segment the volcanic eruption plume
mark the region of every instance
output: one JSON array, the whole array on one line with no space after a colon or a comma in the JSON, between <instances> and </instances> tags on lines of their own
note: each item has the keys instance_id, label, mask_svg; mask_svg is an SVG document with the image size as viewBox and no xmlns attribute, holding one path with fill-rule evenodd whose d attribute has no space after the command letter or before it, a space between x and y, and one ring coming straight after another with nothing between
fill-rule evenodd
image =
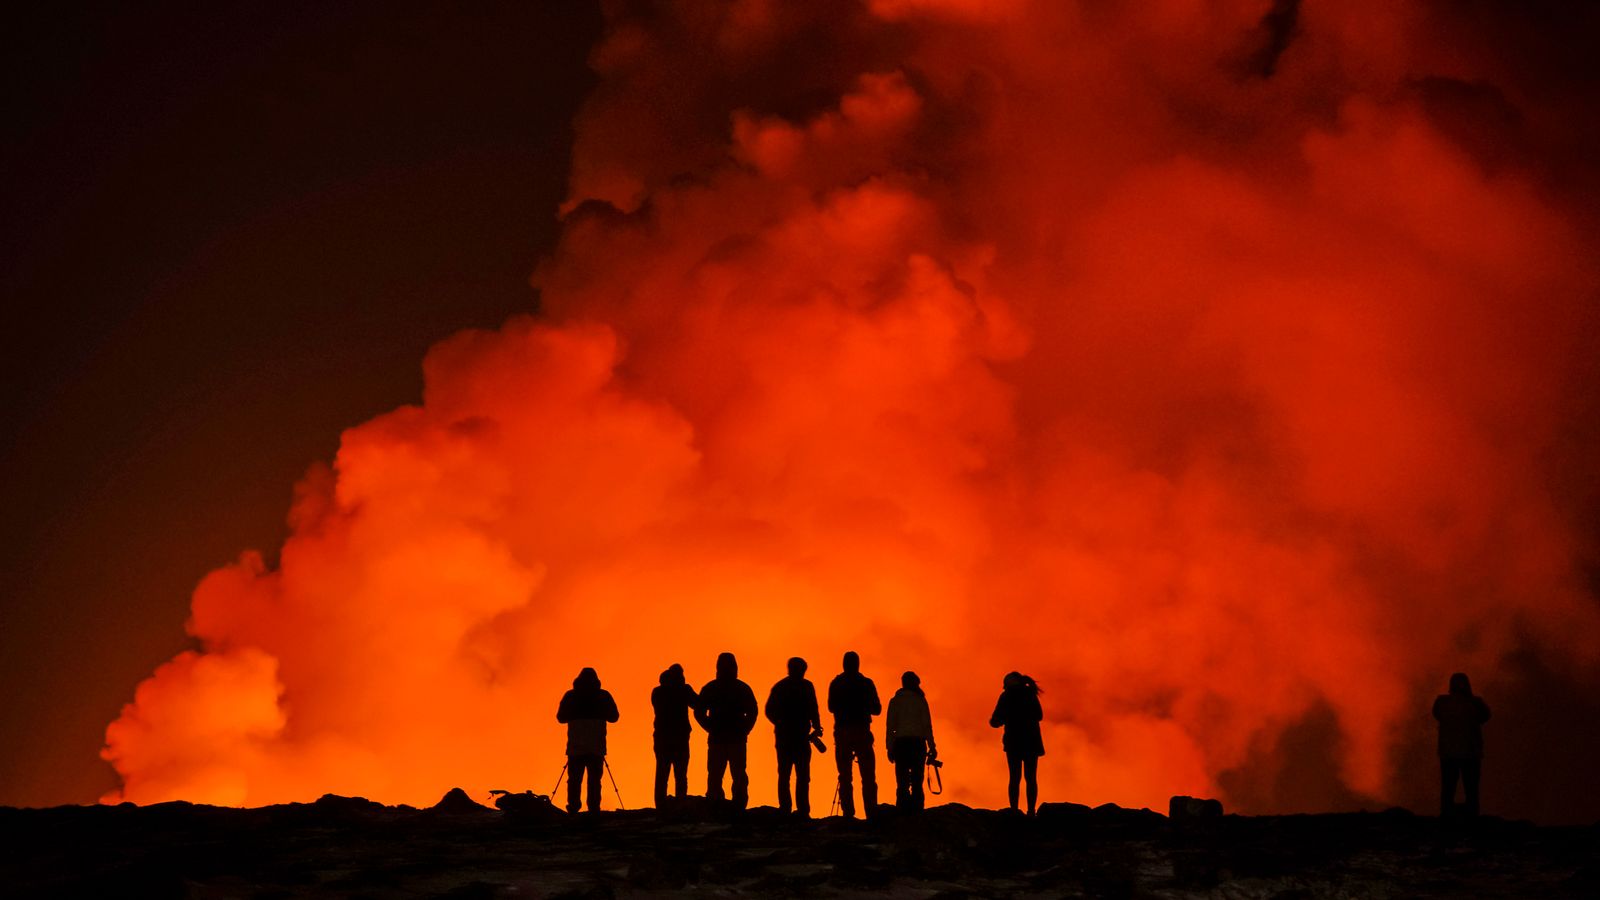
<instances>
[{"instance_id":1,"label":"volcanic eruption plume","mask_svg":"<svg viewBox=\"0 0 1600 900\"><path fill-rule=\"evenodd\" d=\"M726 649L761 696L797 653L824 682L850 648L886 694L912 668L927 689L954 800L988 806L1003 798L1004 766L987 716L1007 670L1027 671L1045 688L1045 798L1157 806L1173 793L1212 795L1256 811L1404 796L1397 774L1425 697L1461 668L1491 697L1514 689L1523 653L1570 680L1595 673L1600 611L1587 579L1594 556L1593 414L1597 268L1579 134L1533 33L1491 4L1289 0L1105 3L1005 0L617 2L591 61L601 80L578 120L562 240L534 272L538 312L443 341L427 355L422 400L349 429L331 466L314 466L295 491L290 535L274 560L252 551L199 583L188 628L199 644L156 670L108 730L105 754L124 782L108 800L267 804L333 792L429 803L452 785L546 789L562 762L556 700L582 665L595 666L623 710L609 743L625 796L649 797L649 689L674 661L699 685ZM751 736L754 800L771 802L766 727Z\"/></svg>"}]
</instances>

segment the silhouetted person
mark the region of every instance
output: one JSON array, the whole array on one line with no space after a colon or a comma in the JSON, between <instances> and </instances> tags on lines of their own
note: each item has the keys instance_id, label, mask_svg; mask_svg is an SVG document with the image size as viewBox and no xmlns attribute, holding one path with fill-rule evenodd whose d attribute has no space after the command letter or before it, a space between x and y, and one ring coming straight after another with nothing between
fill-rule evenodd
<instances>
[{"instance_id":1,"label":"silhouetted person","mask_svg":"<svg viewBox=\"0 0 1600 900\"><path fill-rule=\"evenodd\" d=\"M571 813L579 812L582 784L587 779L588 789L588 810L599 811L604 760L607 750L606 741L607 723L618 721L619 712L610 693L602 689L600 680L594 668L584 667L574 681L572 690L565 693L558 707L557 720L567 725L568 787L567 811Z\"/></svg>"},{"instance_id":2,"label":"silhouetted person","mask_svg":"<svg viewBox=\"0 0 1600 900\"><path fill-rule=\"evenodd\" d=\"M1003 744L1008 764L1008 797L1011 810L1018 809L1019 780L1025 775L1027 783L1027 811L1030 816L1036 812L1038 791L1036 779L1038 758L1044 755L1041 730L1042 709L1038 696L1041 690L1031 677L1012 671L1003 678L1003 690L990 721L991 727L1004 727Z\"/></svg>"},{"instance_id":3,"label":"silhouetted person","mask_svg":"<svg viewBox=\"0 0 1600 900\"><path fill-rule=\"evenodd\" d=\"M737 677L737 663L733 654L724 652L717 658L715 679L704 686L699 693L700 705L695 711L695 718L708 734L708 776L707 797L719 800L724 798L722 783L724 770L732 770L732 802L739 810L748 806L747 739L758 718L758 705L751 688Z\"/></svg>"},{"instance_id":4,"label":"silhouetted person","mask_svg":"<svg viewBox=\"0 0 1600 900\"><path fill-rule=\"evenodd\" d=\"M922 810L925 803L923 784L925 766L929 758L936 754L929 706L920 685L920 677L908 670L902 677L902 686L889 701L886 718L886 744L889 761L894 765L896 782L895 807L905 810Z\"/></svg>"},{"instance_id":5,"label":"silhouetted person","mask_svg":"<svg viewBox=\"0 0 1600 900\"><path fill-rule=\"evenodd\" d=\"M861 674L858 654L851 650L843 656L843 672L831 681L828 692L828 709L834 716L835 757L839 778L838 787L842 814L846 817L854 817L852 761L860 766L864 813L870 817L876 812L875 758L870 720L883 710L873 681Z\"/></svg>"},{"instance_id":6,"label":"silhouetted person","mask_svg":"<svg viewBox=\"0 0 1600 900\"><path fill-rule=\"evenodd\" d=\"M1459 779L1464 787L1464 802L1462 810L1467 816L1476 816L1479 811L1479 785L1483 752L1482 725L1490 719L1490 710L1483 700L1472 693L1468 675L1456 672L1449 680L1449 693L1437 697L1432 708L1433 717L1438 721L1438 750L1441 768L1441 818L1453 813L1456 784Z\"/></svg>"},{"instance_id":7,"label":"silhouetted person","mask_svg":"<svg viewBox=\"0 0 1600 900\"><path fill-rule=\"evenodd\" d=\"M765 705L765 717L773 724L778 766L778 798L780 811L787 813L791 810L790 773L794 775L794 809L801 817L809 817L810 764L813 739L822 734L817 696L813 684L803 676L808 668L804 659L797 657L788 660L788 676L774 684Z\"/></svg>"},{"instance_id":8,"label":"silhouetted person","mask_svg":"<svg viewBox=\"0 0 1600 900\"><path fill-rule=\"evenodd\" d=\"M655 756L655 805L659 810L666 800L669 770L674 779L674 795L681 799L687 794L687 772L691 727L688 713L699 705L699 696L686 682L682 665L674 664L661 674L658 687L652 690L651 700L654 711L653 747Z\"/></svg>"}]
</instances>

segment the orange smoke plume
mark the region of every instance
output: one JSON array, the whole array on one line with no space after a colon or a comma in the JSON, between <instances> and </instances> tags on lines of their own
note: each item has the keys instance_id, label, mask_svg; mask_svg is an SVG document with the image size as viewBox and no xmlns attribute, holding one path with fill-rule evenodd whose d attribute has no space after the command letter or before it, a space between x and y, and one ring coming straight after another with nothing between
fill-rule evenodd
<instances>
[{"instance_id":1,"label":"orange smoke plume","mask_svg":"<svg viewBox=\"0 0 1600 900\"><path fill-rule=\"evenodd\" d=\"M594 665L622 708L609 745L625 798L650 797L650 688L673 661L703 684L719 651L733 650L760 697L797 653L824 684L851 648L887 698L906 668L922 674L956 801L991 807L1003 797L1004 763L986 720L1007 670L1029 672L1045 687L1044 798L1158 806L1171 794L1217 795L1255 811L1402 797L1398 761L1426 695L1465 669L1491 698L1514 681L1508 658L1532 645L1553 669L1594 673L1600 610L1583 579L1593 556L1575 502L1594 487L1569 430L1595 374L1586 367L1599 277L1588 219L1561 187L1559 105L1483 44L1490 25L1444 19L1434 3L1249 1L1108 4L927 0L791 4L684 1L615 6L593 60L602 82L579 120L563 239L534 275L541 309L494 332L464 331L431 350L422 401L348 430L331 468L315 466L298 487L288 539L272 564L253 551L199 583L188 628L201 646L156 670L106 734L123 799L255 805L340 793L427 804L453 785L546 789L562 763L556 701L581 666ZM1323 722L1333 793L1308 788L1290 738ZM771 802L771 742L763 724L752 737L753 800Z\"/></svg>"}]
</instances>

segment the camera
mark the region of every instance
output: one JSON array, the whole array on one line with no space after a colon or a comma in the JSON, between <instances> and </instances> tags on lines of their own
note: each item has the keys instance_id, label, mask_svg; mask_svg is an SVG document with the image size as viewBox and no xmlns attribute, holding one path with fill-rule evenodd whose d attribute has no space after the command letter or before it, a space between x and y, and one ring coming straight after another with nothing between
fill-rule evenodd
<instances>
[{"instance_id":1,"label":"camera","mask_svg":"<svg viewBox=\"0 0 1600 900\"><path fill-rule=\"evenodd\" d=\"M820 753L827 753L827 748L821 737L821 732L810 734L810 742L816 749Z\"/></svg>"},{"instance_id":2,"label":"camera","mask_svg":"<svg viewBox=\"0 0 1600 900\"><path fill-rule=\"evenodd\" d=\"M926 764L936 769L942 768L943 762L937 758L937 750L930 750L927 755Z\"/></svg>"}]
</instances>

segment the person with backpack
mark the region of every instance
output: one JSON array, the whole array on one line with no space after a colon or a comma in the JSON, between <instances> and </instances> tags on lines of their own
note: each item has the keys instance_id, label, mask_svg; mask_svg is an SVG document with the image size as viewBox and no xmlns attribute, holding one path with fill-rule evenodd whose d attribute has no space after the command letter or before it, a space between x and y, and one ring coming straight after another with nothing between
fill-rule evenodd
<instances>
[{"instance_id":1,"label":"person with backpack","mask_svg":"<svg viewBox=\"0 0 1600 900\"><path fill-rule=\"evenodd\" d=\"M690 711L697 709L700 701L697 692L687 684L682 665L675 663L661 673L658 686L652 690L651 701L654 712L653 747L655 758L655 773L654 794L656 808L661 809L666 803L669 773L674 783L674 796L680 800L687 795L687 769L690 753Z\"/></svg>"},{"instance_id":2,"label":"person with backpack","mask_svg":"<svg viewBox=\"0 0 1600 900\"><path fill-rule=\"evenodd\" d=\"M568 787L567 812L576 814L580 809L582 786L587 783L589 812L596 812L600 809L602 777L606 752L607 724L619 721L619 712L611 694L603 689L595 669L585 666L574 680L572 689L565 693L558 706L557 721L567 725Z\"/></svg>"},{"instance_id":3,"label":"person with backpack","mask_svg":"<svg viewBox=\"0 0 1600 900\"><path fill-rule=\"evenodd\" d=\"M735 808L744 809L748 804L747 744L748 735L756 723L759 713L754 693L748 685L737 677L739 667L733 653L724 652L717 658L715 678L699 691L700 705L695 711L695 719L707 733L708 776L707 797L716 800L724 799L722 783L724 772L731 771L732 801Z\"/></svg>"},{"instance_id":4,"label":"person with backpack","mask_svg":"<svg viewBox=\"0 0 1600 900\"><path fill-rule=\"evenodd\" d=\"M838 771L838 788L842 814L848 818L854 817L852 765L859 766L864 814L870 818L876 815L876 795L874 739L871 730L871 719L883 710L873 680L861 674L859 655L853 650L843 656L843 672L833 679L828 689L828 709L834 716L835 759Z\"/></svg>"},{"instance_id":5,"label":"person with backpack","mask_svg":"<svg viewBox=\"0 0 1600 900\"><path fill-rule=\"evenodd\" d=\"M922 810L925 804L923 785L925 766L936 754L929 706L916 673L907 670L902 677L902 686L889 701L886 717L886 745L888 758L895 770L896 786L895 806L899 809L909 811Z\"/></svg>"},{"instance_id":6,"label":"person with backpack","mask_svg":"<svg viewBox=\"0 0 1600 900\"><path fill-rule=\"evenodd\" d=\"M1032 677L1012 671L1003 678L1003 690L990 721L991 727L1003 727L1003 745L1008 765L1008 797L1011 810L1018 809L1019 781L1025 776L1027 783L1027 812L1029 816L1035 815L1038 795L1037 779L1037 761L1044 753L1041 730L1042 708L1038 697L1042 691Z\"/></svg>"}]
</instances>

